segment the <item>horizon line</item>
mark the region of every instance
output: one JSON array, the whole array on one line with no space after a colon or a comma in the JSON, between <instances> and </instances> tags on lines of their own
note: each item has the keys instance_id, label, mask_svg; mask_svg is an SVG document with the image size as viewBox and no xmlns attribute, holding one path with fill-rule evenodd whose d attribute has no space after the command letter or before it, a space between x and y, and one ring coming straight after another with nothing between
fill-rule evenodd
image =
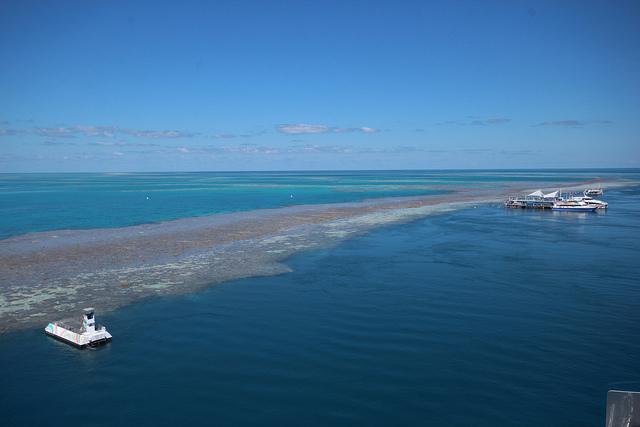
<instances>
[{"instance_id":1,"label":"horizon line","mask_svg":"<svg viewBox=\"0 0 640 427\"><path fill-rule=\"evenodd\" d=\"M595 167L573 168L547 168L544 167L540 168L431 168L417 169L413 168L401 169L274 169L252 170L177 170L173 171L165 170L133 171L41 171L19 172L0 172L0 175L23 174L134 174L157 173L177 174L182 173L250 173L283 172L299 173L310 172L391 172L446 171L507 171L511 172L518 171L524 172L547 171L562 171L566 172L579 171L600 171L623 170L636 170L640 171L640 167Z\"/></svg>"}]
</instances>

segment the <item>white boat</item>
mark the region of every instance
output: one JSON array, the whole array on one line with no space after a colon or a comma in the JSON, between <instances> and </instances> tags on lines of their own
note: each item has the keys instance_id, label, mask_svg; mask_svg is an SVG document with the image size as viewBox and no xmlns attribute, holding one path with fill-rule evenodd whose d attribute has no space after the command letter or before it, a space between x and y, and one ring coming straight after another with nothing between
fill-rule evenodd
<instances>
[{"instance_id":1,"label":"white boat","mask_svg":"<svg viewBox=\"0 0 640 427\"><path fill-rule=\"evenodd\" d=\"M583 194L585 197L596 196L600 196L604 194L603 189L599 187L597 188L588 188L584 190Z\"/></svg>"},{"instance_id":2,"label":"white boat","mask_svg":"<svg viewBox=\"0 0 640 427\"><path fill-rule=\"evenodd\" d=\"M601 209L607 209L608 207L608 203L600 200L594 199L588 196L581 197L577 196L579 197L572 197L570 200L587 203L585 204L589 205L596 206L596 208Z\"/></svg>"},{"instance_id":3,"label":"white boat","mask_svg":"<svg viewBox=\"0 0 640 427\"><path fill-rule=\"evenodd\" d=\"M62 320L49 323L45 329L45 333L57 339L75 346L81 348L89 346L91 347L111 341L112 337L105 327L95 323L95 316L93 308L85 308L81 317Z\"/></svg>"},{"instance_id":4,"label":"white boat","mask_svg":"<svg viewBox=\"0 0 640 427\"><path fill-rule=\"evenodd\" d=\"M525 200L514 198L509 198L508 200L504 202L504 206L508 208L526 208L527 204Z\"/></svg>"},{"instance_id":5,"label":"white boat","mask_svg":"<svg viewBox=\"0 0 640 427\"><path fill-rule=\"evenodd\" d=\"M566 201L558 201L553 204L552 210L556 211L579 212L595 212L598 206L589 205L585 203L572 200L568 200Z\"/></svg>"}]
</instances>

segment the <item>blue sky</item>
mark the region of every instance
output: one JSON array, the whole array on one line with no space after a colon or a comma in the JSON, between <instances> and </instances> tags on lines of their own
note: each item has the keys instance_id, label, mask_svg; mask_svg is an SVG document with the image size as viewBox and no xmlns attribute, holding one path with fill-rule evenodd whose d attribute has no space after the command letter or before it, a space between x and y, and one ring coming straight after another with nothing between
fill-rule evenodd
<instances>
[{"instance_id":1,"label":"blue sky","mask_svg":"<svg viewBox=\"0 0 640 427\"><path fill-rule=\"evenodd\" d=\"M640 3L636 1L441 1L296 1L104 2L68 1L34 2L22 0L0 2L0 172L63 171L380 169L568 167L640 167Z\"/></svg>"}]
</instances>

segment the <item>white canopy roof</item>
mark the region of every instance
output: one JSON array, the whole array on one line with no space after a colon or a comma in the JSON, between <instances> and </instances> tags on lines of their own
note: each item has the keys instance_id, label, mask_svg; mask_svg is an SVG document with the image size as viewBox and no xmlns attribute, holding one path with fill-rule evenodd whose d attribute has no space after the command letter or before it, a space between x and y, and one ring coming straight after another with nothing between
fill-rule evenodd
<instances>
[{"instance_id":1,"label":"white canopy roof","mask_svg":"<svg viewBox=\"0 0 640 427\"><path fill-rule=\"evenodd\" d=\"M544 195L542 191L540 190L538 190L534 192L529 194L528 197L543 197Z\"/></svg>"},{"instance_id":2,"label":"white canopy roof","mask_svg":"<svg viewBox=\"0 0 640 427\"><path fill-rule=\"evenodd\" d=\"M544 194L543 198L555 198L559 197L559 191L554 191L554 192L546 194Z\"/></svg>"}]
</instances>

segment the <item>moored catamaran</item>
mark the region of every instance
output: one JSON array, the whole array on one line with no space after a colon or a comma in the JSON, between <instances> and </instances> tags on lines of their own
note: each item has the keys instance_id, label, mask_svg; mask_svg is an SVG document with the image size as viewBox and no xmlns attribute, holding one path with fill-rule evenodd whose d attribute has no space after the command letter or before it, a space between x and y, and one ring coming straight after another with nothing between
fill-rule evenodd
<instances>
[{"instance_id":1,"label":"moored catamaran","mask_svg":"<svg viewBox=\"0 0 640 427\"><path fill-rule=\"evenodd\" d=\"M594 212L599 207L589 205L584 202L577 201L573 200L568 200L564 201L559 201L553 204L552 210L557 211L580 212Z\"/></svg>"},{"instance_id":2,"label":"moored catamaran","mask_svg":"<svg viewBox=\"0 0 640 427\"><path fill-rule=\"evenodd\" d=\"M586 196L578 196L574 197L571 197L570 200L574 201L583 202L587 204L587 205L594 206L598 209L607 209L608 207L608 203L601 200L593 199L592 197Z\"/></svg>"}]
</instances>

